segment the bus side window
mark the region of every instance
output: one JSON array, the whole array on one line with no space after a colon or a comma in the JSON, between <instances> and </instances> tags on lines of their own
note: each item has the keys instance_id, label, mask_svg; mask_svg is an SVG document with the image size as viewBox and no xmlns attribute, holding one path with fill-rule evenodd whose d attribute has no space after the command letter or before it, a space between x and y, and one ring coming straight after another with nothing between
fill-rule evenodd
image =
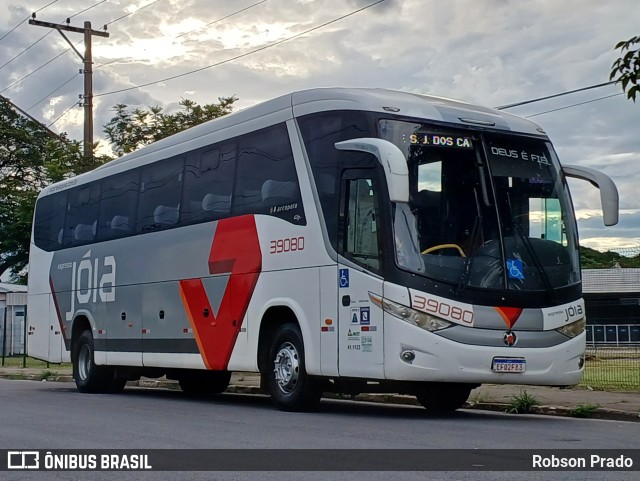
<instances>
[{"instance_id":1,"label":"bus side window","mask_svg":"<svg viewBox=\"0 0 640 481\"><path fill-rule=\"evenodd\" d=\"M143 232L161 229L177 225L179 218L179 209L181 197L183 170L183 156L178 156L161 162L150 164L142 168L141 172L137 214L136 232Z\"/></svg>"},{"instance_id":2,"label":"bus side window","mask_svg":"<svg viewBox=\"0 0 640 481\"><path fill-rule=\"evenodd\" d=\"M139 179L139 169L134 171L125 173L108 178L102 181L100 209L98 225L97 240L101 241L129 235L134 231Z\"/></svg>"},{"instance_id":3,"label":"bus side window","mask_svg":"<svg viewBox=\"0 0 640 481\"><path fill-rule=\"evenodd\" d=\"M341 151L335 148L335 143L349 139L377 136L371 115L367 112L353 111L332 111L311 114L298 118L298 122L311 168L329 240L334 249L338 250L338 204L341 168L372 167L377 163L374 157L365 153Z\"/></svg>"},{"instance_id":4,"label":"bus side window","mask_svg":"<svg viewBox=\"0 0 640 481\"><path fill-rule=\"evenodd\" d=\"M181 222L190 223L221 219L229 216L231 209L231 199L236 158L236 142L233 141L198 150L188 155L185 168L184 189L183 199L181 205Z\"/></svg>"},{"instance_id":5,"label":"bus side window","mask_svg":"<svg viewBox=\"0 0 640 481\"><path fill-rule=\"evenodd\" d=\"M357 263L376 272L380 270L380 265L378 213L377 199L374 190L374 184L371 178L362 178L358 179L347 179L344 194L346 200L342 220L344 226L343 241L343 255Z\"/></svg>"},{"instance_id":6,"label":"bus side window","mask_svg":"<svg viewBox=\"0 0 640 481\"><path fill-rule=\"evenodd\" d=\"M84 186L80 186L69 191L68 198L68 204L65 221L65 227L63 237L63 243L65 247L86 244L94 241L97 230L97 223L99 207L100 191L100 185L95 183Z\"/></svg>"},{"instance_id":7,"label":"bus side window","mask_svg":"<svg viewBox=\"0 0 640 481\"><path fill-rule=\"evenodd\" d=\"M46 251L53 251L62 248L64 229L65 214L67 207L67 191L63 191L43 197L37 202L34 230L34 241L36 245Z\"/></svg>"},{"instance_id":8,"label":"bus side window","mask_svg":"<svg viewBox=\"0 0 640 481\"><path fill-rule=\"evenodd\" d=\"M232 215L255 214L264 214L276 216L299 225L305 225L306 223L289 137L285 124L280 124L240 137L238 161L232 204Z\"/></svg>"}]
</instances>

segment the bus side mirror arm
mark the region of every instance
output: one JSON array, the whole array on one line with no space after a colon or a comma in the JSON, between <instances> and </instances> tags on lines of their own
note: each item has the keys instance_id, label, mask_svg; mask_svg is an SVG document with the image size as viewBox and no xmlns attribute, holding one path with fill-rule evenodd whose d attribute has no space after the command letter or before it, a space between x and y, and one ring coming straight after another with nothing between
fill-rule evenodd
<instances>
[{"instance_id":1,"label":"bus side mirror arm","mask_svg":"<svg viewBox=\"0 0 640 481\"><path fill-rule=\"evenodd\" d=\"M586 167L573 165L564 165L562 168L565 176L588 181L593 185L599 188L602 208L604 225L611 226L618 223L619 209L619 196L616 186L610 177L600 171Z\"/></svg>"},{"instance_id":2,"label":"bus side mirror arm","mask_svg":"<svg viewBox=\"0 0 640 481\"><path fill-rule=\"evenodd\" d=\"M409 189L407 161L403 153L397 146L386 140L375 138L358 138L335 143L335 148L339 150L352 151L360 151L372 154L378 159L384 170L390 198L391 202L401 202L405 203L409 201Z\"/></svg>"}]
</instances>

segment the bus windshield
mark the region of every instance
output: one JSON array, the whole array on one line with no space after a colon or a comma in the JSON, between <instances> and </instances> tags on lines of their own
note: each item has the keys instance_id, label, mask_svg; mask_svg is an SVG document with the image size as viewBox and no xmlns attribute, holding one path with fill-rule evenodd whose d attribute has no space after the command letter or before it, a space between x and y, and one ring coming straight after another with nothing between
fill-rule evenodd
<instances>
[{"instance_id":1,"label":"bus windshield","mask_svg":"<svg viewBox=\"0 0 640 481\"><path fill-rule=\"evenodd\" d=\"M401 268L457 285L458 290L476 288L548 291L580 282L577 233L567 185L560 175L560 166L550 143L543 139L520 136L451 129L397 120L380 120L380 136L396 144L406 156L409 170L410 194L409 204L395 204L394 230L397 263Z\"/></svg>"}]
</instances>

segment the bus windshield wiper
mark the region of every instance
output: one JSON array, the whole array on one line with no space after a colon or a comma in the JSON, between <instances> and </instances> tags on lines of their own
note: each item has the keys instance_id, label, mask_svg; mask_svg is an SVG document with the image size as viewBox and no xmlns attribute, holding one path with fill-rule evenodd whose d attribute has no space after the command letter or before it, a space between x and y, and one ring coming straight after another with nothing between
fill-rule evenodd
<instances>
[{"instance_id":1,"label":"bus windshield wiper","mask_svg":"<svg viewBox=\"0 0 640 481\"><path fill-rule=\"evenodd\" d=\"M558 302L557 297L547 273L540 261L539 258L532 245L529 237L522 233L520 226L514 224L514 229L522 241L531 259L534 266L538 272L545 289L549 295L551 300L555 305Z\"/></svg>"},{"instance_id":2,"label":"bus windshield wiper","mask_svg":"<svg viewBox=\"0 0 640 481\"><path fill-rule=\"evenodd\" d=\"M468 286L471 268L475 256L473 252L469 252L469 256L466 257L464 263L463 271L456 289L456 295L460 295L465 291ZM470 237L470 245L472 249L476 244L482 228L482 216L476 189L474 187L474 196L476 204L477 212L476 218L475 218Z\"/></svg>"}]
</instances>

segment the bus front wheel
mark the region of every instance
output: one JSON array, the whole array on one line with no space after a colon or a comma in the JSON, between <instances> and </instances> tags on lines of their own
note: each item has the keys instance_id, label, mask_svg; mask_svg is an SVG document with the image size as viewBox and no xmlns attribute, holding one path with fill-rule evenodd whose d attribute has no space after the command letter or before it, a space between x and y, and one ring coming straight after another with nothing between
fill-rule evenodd
<instances>
[{"instance_id":1,"label":"bus front wheel","mask_svg":"<svg viewBox=\"0 0 640 481\"><path fill-rule=\"evenodd\" d=\"M417 390L416 397L419 403L430 413L443 413L452 412L460 408L466 403L471 391L475 386L467 384L457 383L426 383Z\"/></svg>"},{"instance_id":2,"label":"bus front wheel","mask_svg":"<svg viewBox=\"0 0 640 481\"><path fill-rule=\"evenodd\" d=\"M283 411L304 411L312 409L318 404L322 395L322 388L320 382L307 374L306 370L302 335L298 326L294 324L283 324L275 333L271 345L267 376L269 389L272 400L277 408Z\"/></svg>"},{"instance_id":3,"label":"bus front wheel","mask_svg":"<svg viewBox=\"0 0 640 481\"><path fill-rule=\"evenodd\" d=\"M95 365L94 354L95 355L93 337L91 331L86 330L81 333L76 342L73 352L73 376L78 390L83 393L113 393L122 391L126 383L126 380L117 376L115 370L111 367Z\"/></svg>"}]
</instances>

